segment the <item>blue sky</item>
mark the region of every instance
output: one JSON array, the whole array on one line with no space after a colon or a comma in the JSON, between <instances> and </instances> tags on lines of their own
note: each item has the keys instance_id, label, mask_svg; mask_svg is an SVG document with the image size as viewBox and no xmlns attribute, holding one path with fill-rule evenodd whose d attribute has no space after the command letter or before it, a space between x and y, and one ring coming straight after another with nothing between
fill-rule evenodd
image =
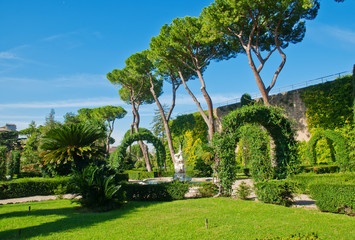
<instances>
[{"instance_id":1,"label":"blue sky","mask_svg":"<svg viewBox=\"0 0 355 240\"><path fill-rule=\"evenodd\" d=\"M78 109L85 107L96 107L108 105L118 105L123 107L129 112L125 118L117 122L113 136L117 141L115 145L119 144L123 134L129 129L132 119L131 108L120 100L117 88L106 79L106 74L116 68L123 68L125 59L132 54L147 49L151 38L159 34L161 26L177 17L198 16L204 6L208 6L213 0L180 0L120 1L108 0L104 1L94 0L0 0L0 126L10 123L16 124L19 130L26 128L33 119L38 124L43 124L51 109L55 110L55 120L62 121L66 113L71 112L76 113ZM290 46L285 50L287 61L274 88L286 86L344 71L350 71L355 63L355 23L354 18L355 0L347 0L343 3L336 3L332 0L321 0L321 5L317 19L307 22L307 31L304 40L300 43ZM208 90L215 104L238 98L244 93L254 94L259 92L245 56L241 55L235 59L211 64L204 74ZM178 91L179 97L174 115L198 110L184 88ZM141 106L141 127L150 128L156 104ZM280 59L276 54L267 64L262 75L266 83L269 83ZM169 104L171 95L170 87L167 83L160 101ZM190 82L193 91L201 98L199 81Z\"/></svg>"}]
</instances>

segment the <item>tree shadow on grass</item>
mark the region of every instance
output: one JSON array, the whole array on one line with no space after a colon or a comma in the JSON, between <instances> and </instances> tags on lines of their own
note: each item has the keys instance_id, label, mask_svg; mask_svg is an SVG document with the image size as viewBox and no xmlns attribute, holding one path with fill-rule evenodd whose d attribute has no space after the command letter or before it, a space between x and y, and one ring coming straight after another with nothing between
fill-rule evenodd
<instances>
[{"instance_id":1,"label":"tree shadow on grass","mask_svg":"<svg viewBox=\"0 0 355 240\"><path fill-rule=\"evenodd\" d=\"M162 202L131 202L124 205L122 208L106 212L89 212L79 207L54 209L44 209L28 211L20 211L9 213L1 214L0 217L3 218L37 216L45 216L54 215L63 216L66 218L59 219L54 221L41 224L40 225L14 229L0 232L0 239L25 239L40 236L46 236L55 233L63 232L72 230L72 229L89 227L99 223L108 221L122 217L127 214L134 212L139 208L161 203Z\"/></svg>"}]
</instances>

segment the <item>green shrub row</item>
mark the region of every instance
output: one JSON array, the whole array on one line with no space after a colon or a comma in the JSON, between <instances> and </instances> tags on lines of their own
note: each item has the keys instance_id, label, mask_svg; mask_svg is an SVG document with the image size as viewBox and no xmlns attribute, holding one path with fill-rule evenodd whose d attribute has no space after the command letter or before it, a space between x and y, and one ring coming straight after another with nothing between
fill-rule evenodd
<instances>
[{"instance_id":1,"label":"green shrub row","mask_svg":"<svg viewBox=\"0 0 355 240\"><path fill-rule=\"evenodd\" d=\"M7 182L0 182L0 199L15 198L32 196L39 195L51 195L55 194L56 190L61 187L66 187L69 179L69 177L60 177L56 178L26 178L18 179Z\"/></svg>"},{"instance_id":2,"label":"green shrub row","mask_svg":"<svg viewBox=\"0 0 355 240\"><path fill-rule=\"evenodd\" d=\"M189 187L188 183L175 181L170 183L152 184L147 185L133 184L129 184L123 185L123 189L126 193L126 200L131 201L166 201L183 199L186 192L188 191Z\"/></svg>"},{"instance_id":3,"label":"green shrub row","mask_svg":"<svg viewBox=\"0 0 355 240\"><path fill-rule=\"evenodd\" d=\"M257 182L254 186L255 188L255 192L258 197L259 200L266 203L278 204L279 205L288 206L292 205L293 201L293 192L295 192L296 188L296 183L292 181L284 180L271 180L269 181Z\"/></svg>"},{"instance_id":4,"label":"green shrub row","mask_svg":"<svg viewBox=\"0 0 355 240\"><path fill-rule=\"evenodd\" d=\"M336 183L316 183L310 185L310 193L312 197L316 202L317 207L322 211L337 213L341 213L354 214L355 212L355 183L346 183L348 184L340 183L342 184Z\"/></svg>"},{"instance_id":5,"label":"green shrub row","mask_svg":"<svg viewBox=\"0 0 355 240\"><path fill-rule=\"evenodd\" d=\"M308 173L324 174L325 173L335 173L339 172L340 169L339 166L335 165L318 165L314 166L300 166L300 168L301 172Z\"/></svg>"},{"instance_id":6,"label":"green shrub row","mask_svg":"<svg viewBox=\"0 0 355 240\"><path fill-rule=\"evenodd\" d=\"M148 178L163 177L172 177L174 176L174 172L169 172L165 171L161 172L158 171L148 172L145 170L127 170L123 172L126 174L128 174L130 180L143 180ZM186 175L188 175L187 172Z\"/></svg>"},{"instance_id":7,"label":"green shrub row","mask_svg":"<svg viewBox=\"0 0 355 240\"><path fill-rule=\"evenodd\" d=\"M291 179L296 182L297 182L297 187L304 193L309 193L309 186L314 183L355 183L355 173L342 173L322 174L308 173L305 173L301 174L295 175L290 178Z\"/></svg>"},{"instance_id":8,"label":"green shrub row","mask_svg":"<svg viewBox=\"0 0 355 240\"><path fill-rule=\"evenodd\" d=\"M69 177L44 178L35 177L37 178L21 178L10 181L6 181L0 182L0 199L17 198L21 197L25 197L39 195L52 195L56 194L58 189L66 189L66 193L72 192L72 186L68 185ZM117 174L119 181L128 181L128 174Z\"/></svg>"},{"instance_id":9,"label":"green shrub row","mask_svg":"<svg viewBox=\"0 0 355 240\"><path fill-rule=\"evenodd\" d=\"M149 172L142 170L143 171L137 170L127 170L123 172L129 175L129 179L134 180L141 180L149 178L153 178L158 176L158 173L156 172Z\"/></svg>"}]
</instances>

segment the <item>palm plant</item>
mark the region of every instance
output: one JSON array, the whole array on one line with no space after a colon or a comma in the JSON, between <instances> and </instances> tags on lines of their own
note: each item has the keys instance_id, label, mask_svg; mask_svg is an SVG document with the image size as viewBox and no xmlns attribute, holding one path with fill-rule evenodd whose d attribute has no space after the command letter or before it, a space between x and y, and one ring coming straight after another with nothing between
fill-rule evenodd
<instances>
[{"instance_id":1,"label":"palm plant","mask_svg":"<svg viewBox=\"0 0 355 240\"><path fill-rule=\"evenodd\" d=\"M84 123L77 124L73 124L56 127L47 132L42 138L40 148L42 151L40 155L41 159L42 165L52 164L57 165L65 165L72 164L77 169L81 169L87 165L87 164L95 159L99 159L101 155L104 156L105 150L104 146L97 145L97 141L106 137L105 132L91 125Z\"/></svg>"},{"instance_id":2,"label":"palm plant","mask_svg":"<svg viewBox=\"0 0 355 240\"><path fill-rule=\"evenodd\" d=\"M123 204L124 200L124 192L121 187L120 181L117 174L114 170L108 168L104 165L98 166L90 164L81 171L77 171L73 176L70 183L74 187L74 191L78 196L82 197L75 200L73 200L78 202L84 207L94 210L99 211L107 211L119 207Z\"/></svg>"}]
</instances>

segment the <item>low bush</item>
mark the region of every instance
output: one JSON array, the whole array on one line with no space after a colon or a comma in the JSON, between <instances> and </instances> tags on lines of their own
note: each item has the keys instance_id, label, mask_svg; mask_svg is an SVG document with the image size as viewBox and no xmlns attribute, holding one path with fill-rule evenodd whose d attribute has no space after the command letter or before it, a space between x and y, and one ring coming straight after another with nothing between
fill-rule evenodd
<instances>
[{"instance_id":1,"label":"low bush","mask_svg":"<svg viewBox=\"0 0 355 240\"><path fill-rule=\"evenodd\" d=\"M75 172L73 176L70 181L70 183L74 188L74 193L75 193L81 196L81 198L73 200L80 203L84 207L96 211L107 211L119 207L123 204L124 200L124 192L122 188L122 184L121 177L113 170L109 168L104 165L100 166L93 165L89 165L82 170Z\"/></svg>"},{"instance_id":2,"label":"low bush","mask_svg":"<svg viewBox=\"0 0 355 240\"><path fill-rule=\"evenodd\" d=\"M296 183L292 181L284 180L272 180L268 181L258 182L254 185L256 194L257 195L259 200L264 202L267 203L277 204L279 205L288 206L292 205L293 201L293 193L296 189Z\"/></svg>"},{"instance_id":3,"label":"low bush","mask_svg":"<svg viewBox=\"0 0 355 240\"><path fill-rule=\"evenodd\" d=\"M174 181L170 183L150 184L146 185L134 184L127 184L123 186L123 189L126 193L126 199L129 201L169 201L174 200L183 199L185 194L188 191L189 185L185 182Z\"/></svg>"},{"instance_id":4,"label":"low bush","mask_svg":"<svg viewBox=\"0 0 355 240\"><path fill-rule=\"evenodd\" d=\"M60 185L63 186L67 186L68 184L69 177L58 177L56 178L23 178L10 181L6 182L0 182L0 199L15 198L32 196L39 195L53 195ZM68 191L71 190L69 186Z\"/></svg>"},{"instance_id":5,"label":"low bush","mask_svg":"<svg viewBox=\"0 0 355 240\"><path fill-rule=\"evenodd\" d=\"M340 213L355 214L355 183L346 183L348 184L340 183L314 183L309 186L311 195L314 200L316 200L316 204L321 211L325 211L329 212Z\"/></svg>"},{"instance_id":6,"label":"low bush","mask_svg":"<svg viewBox=\"0 0 355 240\"><path fill-rule=\"evenodd\" d=\"M309 186L314 183L355 183L355 173L343 173L323 174L307 173L305 173L301 174L295 175L289 178L297 183L297 185L301 192L308 194L309 192Z\"/></svg>"},{"instance_id":7,"label":"low bush","mask_svg":"<svg viewBox=\"0 0 355 240\"><path fill-rule=\"evenodd\" d=\"M249 195L250 195L252 191L250 186L245 183L247 182L242 181L238 187L236 191L236 195L238 199L245 200L249 199Z\"/></svg>"},{"instance_id":8,"label":"low bush","mask_svg":"<svg viewBox=\"0 0 355 240\"><path fill-rule=\"evenodd\" d=\"M214 184L211 182L203 182L195 185L202 187L202 188L199 189L200 192L202 197L211 197L216 195L219 191L218 186Z\"/></svg>"}]
</instances>

